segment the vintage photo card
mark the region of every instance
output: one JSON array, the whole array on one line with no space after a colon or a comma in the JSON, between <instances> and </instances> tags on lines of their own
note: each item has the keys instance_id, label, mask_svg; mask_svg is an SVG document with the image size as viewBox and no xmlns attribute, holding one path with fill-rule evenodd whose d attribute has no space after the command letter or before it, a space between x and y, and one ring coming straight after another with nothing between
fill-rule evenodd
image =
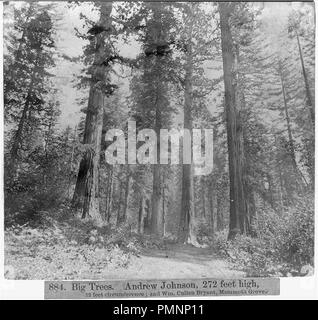
<instances>
[{"instance_id":1,"label":"vintage photo card","mask_svg":"<svg viewBox=\"0 0 318 320\"><path fill-rule=\"evenodd\" d=\"M45 280L43 295L49 299L167 298L237 296L278 296L283 292L279 282L314 280L315 104L315 2L109 1L4 1L2 5L3 50L2 169L3 241L3 281L26 280Z\"/></svg>"}]
</instances>

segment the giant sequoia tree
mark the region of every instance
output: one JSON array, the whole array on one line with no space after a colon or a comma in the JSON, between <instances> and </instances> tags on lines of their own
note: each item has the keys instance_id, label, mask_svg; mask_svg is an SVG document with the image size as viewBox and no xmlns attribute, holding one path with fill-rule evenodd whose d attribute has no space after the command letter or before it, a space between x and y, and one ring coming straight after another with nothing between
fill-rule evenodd
<instances>
[{"instance_id":1,"label":"giant sequoia tree","mask_svg":"<svg viewBox=\"0 0 318 320\"><path fill-rule=\"evenodd\" d=\"M201 128L207 128L210 124L206 97L213 89L218 79L209 79L206 74L202 65L206 61L215 60L216 52L217 27L213 25L215 17L213 9L207 13L201 4L189 3L191 4L181 4L178 8L182 15L182 23L178 26L181 34L178 37L178 45L180 57L179 66L176 72L177 76L173 75L179 80L179 85L182 90L182 95L180 100L182 101L183 127L185 129L184 138L188 138L187 135L189 132L190 143L186 145L186 139L183 139L183 150L189 151L190 157L186 158L183 152L182 163L182 177L181 200L180 216L178 238L180 242L186 242L198 246L195 229L196 219L194 181L195 166L193 163L192 153L193 149L193 138L192 131L196 126L196 122L201 124Z\"/></svg>"},{"instance_id":2,"label":"giant sequoia tree","mask_svg":"<svg viewBox=\"0 0 318 320\"><path fill-rule=\"evenodd\" d=\"M144 8L140 14L144 18L145 26L140 37L143 53L138 57L141 61L139 74L134 77L135 82L132 86L132 96L134 100L131 109L131 114L134 120L136 120L137 130L144 128L151 128L155 130L157 136L156 157L157 164L152 165L152 185L151 208L151 217L149 223L149 229L153 234L162 235L164 230L162 205L163 197L163 174L160 163L160 144L159 137L161 128L169 128L170 124L170 120L174 111L169 102L169 82L171 82L169 75L170 71L173 67L171 43L171 30L174 20L173 14L169 10L170 5L162 3L146 3ZM140 202L144 203L145 199Z\"/></svg>"},{"instance_id":3,"label":"giant sequoia tree","mask_svg":"<svg viewBox=\"0 0 318 320\"><path fill-rule=\"evenodd\" d=\"M235 9L235 3L219 3L220 20L223 66L224 78L225 100L224 102L226 115L228 147L230 186L230 215L229 238L233 238L238 233L242 233L246 232L247 223L248 223L246 214L243 187L242 166L242 124L239 117L238 110L237 65L235 65L235 49L231 29L230 19Z\"/></svg>"},{"instance_id":4,"label":"giant sequoia tree","mask_svg":"<svg viewBox=\"0 0 318 320\"><path fill-rule=\"evenodd\" d=\"M109 42L108 33L101 28L99 32L95 26L96 32L94 32L90 29L93 36L92 43L94 54L94 59L89 71L91 76L88 102L88 106L86 112L85 128L84 133L83 142L87 147L80 164L76 185L73 197L73 205L77 210L81 211L82 217L90 216L94 219L101 220L99 201L99 169L101 145L104 107L105 107L109 93L113 88L110 82L109 66L105 63L111 55L111 46ZM97 26L101 26L106 29L111 27L110 22L110 16L112 7L111 3L102 3L100 6L100 18Z\"/></svg>"}]
</instances>

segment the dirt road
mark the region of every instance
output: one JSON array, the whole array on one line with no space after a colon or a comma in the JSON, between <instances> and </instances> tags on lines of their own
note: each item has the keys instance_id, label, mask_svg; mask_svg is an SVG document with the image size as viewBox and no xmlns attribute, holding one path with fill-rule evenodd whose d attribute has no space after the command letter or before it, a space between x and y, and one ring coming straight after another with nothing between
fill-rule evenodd
<instances>
[{"instance_id":1,"label":"dirt road","mask_svg":"<svg viewBox=\"0 0 318 320\"><path fill-rule=\"evenodd\" d=\"M186 245L176 245L168 247L167 250L147 250L143 252L139 258L135 258L132 264L126 269L120 270L115 274L105 272L105 276L109 278L134 279L151 279L184 278L188 279L195 278L233 278L244 277L244 273L231 268L232 266L225 260L219 258L209 249L201 249Z\"/></svg>"}]
</instances>

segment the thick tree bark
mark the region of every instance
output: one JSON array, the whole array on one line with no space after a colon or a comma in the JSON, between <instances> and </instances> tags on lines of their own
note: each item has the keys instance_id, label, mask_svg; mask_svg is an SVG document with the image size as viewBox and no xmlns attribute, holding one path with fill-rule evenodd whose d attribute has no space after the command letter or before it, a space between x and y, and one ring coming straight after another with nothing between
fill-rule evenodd
<instances>
[{"instance_id":1,"label":"thick tree bark","mask_svg":"<svg viewBox=\"0 0 318 320\"><path fill-rule=\"evenodd\" d=\"M183 243L187 242L196 245L197 243L196 237L194 233L194 221L195 217L194 198L194 186L193 171L194 169L191 160L191 164L182 163L182 185L181 208L181 213L180 218L178 240ZM190 147L191 147L190 153L192 158L192 114L193 92L192 83L193 69L192 37L193 18L189 16L189 29L187 45L187 57L184 84L184 129L188 129L190 131L191 141ZM192 14L191 6L189 8L189 15ZM183 148L185 147L183 143Z\"/></svg>"},{"instance_id":2,"label":"thick tree bark","mask_svg":"<svg viewBox=\"0 0 318 320\"><path fill-rule=\"evenodd\" d=\"M162 198L161 167L159 163L160 159L160 143L161 142L157 141L157 159L158 163L153 165L153 183L152 204L151 225L151 229L152 233L159 236L163 236L163 222L162 213L163 215L162 208L161 204L162 202ZM160 134L161 118L160 105L158 97L157 98L156 109L155 130L159 141Z\"/></svg>"},{"instance_id":3,"label":"thick tree bark","mask_svg":"<svg viewBox=\"0 0 318 320\"><path fill-rule=\"evenodd\" d=\"M154 129L157 135L157 164L153 164L153 187L151 203L152 208L151 213L151 220L150 224L151 232L152 233L159 236L163 236L163 224L162 197L162 177L160 161L160 141L159 139L162 120L161 108L163 108L161 96L164 95L164 89L162 85L160 66L161 64L160 57L156 57L156 70L157 68L156 86L155 115L155 120ZM152 34L154 43L161 41L163 36L162 31L162 15L160 9L156 9L154 12L154 21L160 24L155 31L154 29Z\"/></svg>"},{"instance_id":4,"label":"thick tree bark","mask_svg":"<svg viewBox=\"0 0 318 320\"><path fill-rule=\"evenodd\" d=\"M128 166L126 173L126 177L124 191L124 204L122 212L122 215L119 216L118 225L122 223L125 223L127 218L127 212L129 199L129 195L130 177L130 173L129 168Z\"/></svg>"},{"instance_id":5,"label":"thick tree bark","mask_svg":"<svg viewBox=\"0 0 318 320\"><path fill-rule=\"evenodd\" d=\"M256 237L258 231L256 227L256 207L253 188L252 188L248 182L244 178L244 185L243 183L246 205L246 221L247 219L246 226L246 233L252 237Z\"/></svg>"},{"instance_id":6,"label":"thick tree bark","mask_svg":"<svg viewBox=\"0 0 318 320\"><path fill-rule=\"evenodd\" d=\"M71 187L71 183L73 174L72 170L74 158L75 146L76 146L77 134L77 126L76 124L74 131L74 138L71 155L70 160L69 174L68 185L68 198L70 198L71 192L70 194ZM66 139L65 143L68 144L69 137L68 133Z\"/></svg>"},{"instance_id":7,"label":"thick tree bark","mask_svg":"<svg viewBox=\"0 0 318 320\"><path fill-rule=\"evenodd\" d=\"M202 176L200 180L201 190L202 204L202 217L205 218L206 218L206 188L207 188L206 184L206 180L204 176Z\"/></svg>"},{"instance_id":8,"label":"thick tree bark","mask_svg":"<svg viewBox=\"0 0 318 320\"><path fill-rule=\"evenodd\" d=\"M89 102L86 119L84 138L84 144L88 144L89 148L85 153L81 161L75 189L72 202L74 208L81 211L82 218L90 217L99 220L101 219L99 205L99 164L101 145L101 132L102 134L104 95L99 89L93 87L90 91Z\"/></svg>"},{"instance_id":9,"label":"thick tree bark","mask_svg":"<svg viewBox=\"0 0 318 320\"><path fill-rule=\"evenodd\" d=\"M145 205L144 209L145 213L143 219L143 232L147 234L151 234L151 214L150 201L147 197L145 201Z\"/></svg>"},{"instance_id":10,"label":"thick tree bark","mask_svg":"<svg viewBox=\"0 0 318 320\"><path fill-rule=\"evenodd\" d=\"M121 220L122 214L121 216L122 201L123 191L124 191L122 187L122 183L120 181L119 184L119 198L117 204L118 202L117 211L116 225L119 226L120 222L121 224Z\"/></svg>"},{"instance_id":11,"label":"thick tree bark","mask_svg":"<svg viewBox=\"0 0 318 320\"><path fill-rule=\"evenodd\" d=\"M81 161L72 202L74 208L81 213L82 218L90 217L96 220L102 220L99 205L99 169L103 120L103 111L106 97L103 91L103 85L108 82L107 75L107 70L106 66L101 65L101 61L107 53L105 49L105 35L102 33L96 36L96 51L94 64L96 65L92 79L87 110L83 143L89 146ZM106 3L101 3L101 8L100 25L106 25L110 22L111 6Z\"/></svg>"},{"instance_id":12,"label":"thick tree bark","mask_svg":"<svg viewBox=\"0 0 318 320\"><path fill-rule=\"evenodd\" d=\"M109 223L111 218L111 214L113 198L114 180L114 168L111 168L109 171L108 175L107 184L107 194L106 201L105 216L105 220Z\"/></svg>"},{"instance_id":13,"label":"thick tree bark","mask_svg":"<svg viewBox=\"0 0 318 320\"><path fill-rule=\"evenodd\" d=\"M155 165L153 171L153 183L152 204L151 225L151 227L152 233L156 235L161 236L163 235L163 223L162 214L163 214L161 205L162 201L161 189L161 185L160 181L161 177L160 171L160 167L159 165Z\"/></svg>"},{"instance_id":14,"label":"thick tree bark","mask_svg":"<svg viewBox=\"0 0 318 320\"><path fill-rule=\"evenodd\" d=\"M242 173L242 127L237 110L237 73L235 69L235 49L233 43L229 20L234 7L234 3L219 3L220 22L221 30L221 39L223 62L225 97L225 109L227 125L227 133L230 183L230 214L229 233L228 238L232 239L239 233L246 233L247 229L247 218L245 206Z\"/></svg>"},{"instance_id":15,"label":"thick tree bark","mask_svg":"<svg viewBox=\"0 0 318 320\"><path fill-rule=\"evenodd\" d=\"M215 225L214 208L214 194L213 185L214 184L210 183L210 186L208 194L208 199L210 216L209 223L210 221L211 234L214 235L215 231Z\"/></svg>"},{"instance_id":16,"label":"thick tree bark","mask_svg":"<svg viewBox=\"0 0 318 320\"><path fill-rule=\"evenodd\" d=\"M221 205L221 199L219 194L217 194L216 199L216 215L217 221L216 226L216 230L219 231L223 230L224 226L223 215Z\"/></svg>"},{"instance_id":17,"label":"thick tree bark","mask_svg":"<svg viewBox=\"0 0 318 320\"><path fill-rule=\"evenodd\" d=\"M242 182L241 196L245 204L243 209L244 215L244 233L253 236L257 236L257 230L255 230L255 225L256 209L253 189L250 184L249 180L249 176L253 174L247 162L246 157L244 146L246 145L247 140L247 136L246 127L242 124L244 123L243 116L246 109L246 103L244 89L242 85L242 78L239 72L237 71L237 97L236 97L238 112L238 121L240 125L240 129L237 134L238 134L239 148L239 175ZM240 59L239 47L236 44L236 70L239 69Z\"/></svg>"}]
</instances>

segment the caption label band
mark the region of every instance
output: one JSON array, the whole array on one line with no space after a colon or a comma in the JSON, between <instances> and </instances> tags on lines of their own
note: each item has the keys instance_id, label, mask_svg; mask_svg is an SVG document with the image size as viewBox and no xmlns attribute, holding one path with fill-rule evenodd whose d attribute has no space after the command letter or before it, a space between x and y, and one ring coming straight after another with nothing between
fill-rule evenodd
<instances>
[{"instance_id":1,"label":"caption label band","mask_svg":"<svg viewBox=\"0 0 318 320\"><path fill-rule=\"evenodd\" d=\"M180 279L174 280L158 280L110 281L45 281L45 299L95 299L128 298L167 297L198 296L219 296L244 295L248 296L265 295L280 295L280 280L277 278L244 278L241 279L202 279L184 280Z\"/></svg>"}]
</instances>

